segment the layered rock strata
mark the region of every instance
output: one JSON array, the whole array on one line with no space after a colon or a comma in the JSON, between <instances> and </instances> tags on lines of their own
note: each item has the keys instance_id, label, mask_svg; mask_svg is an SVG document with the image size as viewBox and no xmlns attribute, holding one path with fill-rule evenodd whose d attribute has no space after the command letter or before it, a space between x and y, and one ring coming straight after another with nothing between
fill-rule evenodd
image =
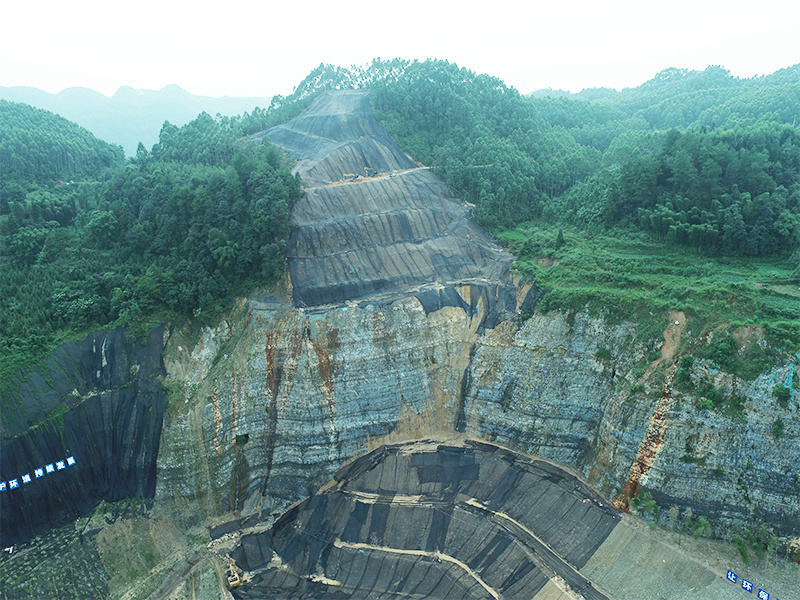
<instances>
[{"instance_id":1,"label":"layered rock strata","mask_svg":"<svg viewBox=\"0 0 800 600\"><path fill-rule=\"evenodd\" d=\"M435 204L443 184L418 179L427 170L340 184L324 177L357 170L368 153L352 150L373 134L385 149L392 145L373 123L365 92L325 95L300 119L266 133L299 160L297 170L306 176L336 153L335 163L295 207L296 234L289 254L295 298L302 304L333 303L307 310L252 298L242 307L242 315L204 334L196 346L171 351L167 368L183 386L185 407L167 426L160 493L187 509L192 502L205 517L231 510L268 514L314 491L352 457L380 443L455 430L575 467L610 500L618 499L642 455L647 467L637 473L636 487L656 499L664 509L756 523L766 521L783 535L798 531L800 506L796 406L780 407L770 396L771 385L792 373L792 363L782 363L752 383L718 372L714 386L746 397L741 420L695 407L697 399L690 391L672 394L670 381L681 344L701 344L680 315L665 323L663 357L651 363L652 341L631 323L613 324L584 313L536 314L524 324L507 318L514 299L506 278L507 259L490 260L498 251L459 217L460 205L450 200ZM383 247L406 247L417 235L426 261L391 262L402 254ZM534 287L520 295L519 307L530 311L541 292ZM380 151L387 168L404 166L396 151ZM786 425L782 440L771 435L772 425L780 417ZM435 283L418 283L431 275ZM697 369L712 369L699 360Z\"/></svg>"},{"instance_id":2,"label":"layered rock strata","mask_svg":"<svg viewBox=\"0 0 800 600\"><path fill-rule=\"evenodd\" d=\"M715 369L709 361L695 361L694 378L712 383L721 394L745 397L742 413L735 418L716 410L698 409L699 391L673 389L671 378L678 354L654 362L648 379L641 375L649 353L632 324L610 325L602 319L579 313L570 324L566 314L536 315L520 328L500 328L478 339L469 371L465 403L465 432L578 468L612 500L620 494L647 442L649 459L640 481L639 493L649 493L662 508L675 507L683 513L769 524L785 534L800 532L800 446L797 442L800 430L790 424L782 437L775 437L771 428L777 419L796 424L797 403L782 408L771 393L776 381L788 380L797 368L788 361L750 382ZM650 441L655 419L664 419L658 425L659 439ZM671 319L664 336L669 337L675 323ZM664 403L665 386L671 398Z\"/></svg>"}]
</instances>

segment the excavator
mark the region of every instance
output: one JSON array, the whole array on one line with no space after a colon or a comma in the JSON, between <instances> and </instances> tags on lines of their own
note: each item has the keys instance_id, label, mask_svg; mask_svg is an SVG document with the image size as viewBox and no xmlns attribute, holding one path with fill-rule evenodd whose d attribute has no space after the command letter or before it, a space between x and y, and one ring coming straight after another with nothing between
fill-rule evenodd
<instances>
[{"instance_id":1,"label":"excavator","mask_svg":"<svg viewBox=\"0 0 800 600\"><path fill-rule=\"evenodd\" d=\"M232 563L229 563L226 572L226 577L230 588L234 588L239 586L241 584L241 580L239 576L237 571Z\"/></svg>"}]
</instances>

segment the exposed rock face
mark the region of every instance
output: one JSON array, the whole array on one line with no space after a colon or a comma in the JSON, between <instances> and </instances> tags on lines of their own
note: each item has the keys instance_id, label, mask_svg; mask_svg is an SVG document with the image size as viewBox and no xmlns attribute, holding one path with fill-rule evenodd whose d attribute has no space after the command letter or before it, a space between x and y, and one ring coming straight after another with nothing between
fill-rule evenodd
<instances>
[{"instance_id":1,"label":"exposed rock face","mask_svg":"<svg viewBox=\"0 0 800 600\"><path fill-rule=\"evenodd\" d=\"M184 381L187 412L168 419L162 449L157 498L179 505L182 516L203 508L197 519L239 510L245 514L278 510L316 490L353 457L379 444L458 431L574 467L611 501L626 482L658 403L657 394L671 361L653 373L644 393L630 396L639 365L647 365L648 341L637 339L633 324L612 325L580 313L570 325L565 314L534 315L523 327L508 321L480 334L481 317L451 306L427 313L415 297L384 306L344 307L321 313L267 309L252 300L242 317L207 333L195 349L169 350L166 368L178 374L186 364L207 375L194 380L188 370ZM641 491L651 493L665 512L673 506L712 518L739 518L748 523L768 522L784 535L798 530L798 436L793 405L784 410L770 397L772 381L786 377L793 367L786 363L750 384L720 373L720 386L732 384L747 397L743 424L714 411L698 411L690 394L675 394L653 465L641 480ZM771 425L781 415L787 426L780 440L771 436ZM596 358L600 347L613 349L611 359Z\"/></svg>"},{"instance_id":2,"label":"exposed rock face","mask_svg":"<svg viewBox=\"0 0 800 600\"><path fill-rule=\"evenodd\" d=\"M608 498L614 500L625 486L651 493L664 509L676 507L713 518L740 518L752 524L764 520L785 534L800 530L799 445L795 403L783 410L769 396L771 381L786 378L793 368L787 361L751 384L719 372L716 385L746 396L744 424L718 413L695 409L692 393L673 393L671 380L686 322L682 316L666 330L662 360L649 364L650 345L631 323L613 325L585 314L537 314L522 326L502 311L513 304L513 288L506 282L507 260L469 220L426 170L342 185L323 185L345 172L357 171L363 161L376 168L403 167L402 158L372 119L365 93L351 92L326 96L297 120L267 134L299 160L298 170L318 182L295 207L296 234L291 244L290 269L298 303L327 306L309 311L250 299L239 316L180 348L171 343L166 368L183 387L184 407L168 420L161 457L158 497L179 507L176 518L196 521L233 510L267 514L313 492L354 456L379 444L455 430L575 467ZM780 441L773 438L770 427L781 416L787 425ZM420 254L411 259L411 240L419 237ZM383 150L360 145L371 135ZM632 466L643 463L632 485ZM534 287L527 299L541 294Z\"/></svg>"},{"instance_id":3,"label":"exposed rock face","mask_svg":"<svg viewBox=\"0 0 800 600\"><path fill-rule=\"evenodd\" d=\"M18 480L19 487L1 492L0 542L4 547L83 514L101 500L116 500L127 497L154 497L156 482L156 462L166 401L165 393L156 377L165 375L162 359L163 328L155 328L145 344L133 343L122 330L89 336L82 341L64 344L36 371L20 379L13 390L0 399L4 410L3 444L0 450L0 482ZM58 470L58 462L73 457L76 464ZM53 464L53 472L36 477L36 469L43 469ZM31 482L22 485L22 476L30 474Z\"/></svg>"},{"instance_id":4,"label":"exposed rock face","mask_svg":"<svg viewBox=\"0 0 800 600\"><path fill-rule=\"evenodd\" d=\"M636 380L635 367L646 363L644 346L631 323L614 326L579 314L571 326L563 315L535 315L518 331L500 328L479 339L469 371L470 382L465 402L466 432L581 469L600 490L614 498L625 482L650 428L659 403L660 389L677 357L672 357L650 376L648 396L630 395ZM772 435L772 425L778 417L796 423L797 404L783 410L771 395L775 381L784 381L793 371L792 363L780 365L751 383L713 369L702 361L694 367L699 375L714 379L715 388L747 397L743 414L737 421L716 411L696 409L697 396L672 390L661 439L654 450L655 457L641 481L641 492L649 492L661 507L691 508L695 515L770 523L785 533L800 531L800 447L796 425L778 440ZM611 349L611 359L597 359L599 348Z\"/></svg>"},{"instance_id":5,"label":"exposed rock face","mask_svg":"<svg viewBox=\"0 0 800 600\"><path fill-rule=\"evenodd\" d=\"M194 349L169 347L166 362L169 372L180 372L180 365L192 365L195 370L184 372L186 412L167 419L160 463L159 496L205 507L207 516L236 509L279 508L312 492L351 458L387 436L410 437L454 429L459 407L458 398L483 314L469 315L463 308L445 307L427 315L419 300L412 297L380 310L373 306L340 308L312 314L295 309L265 310L253 301L240 319L209 334ZM216 362L206 377L195 379L193 374Z\"/></svg>"},{"instance_id":6,"label":"exposed rock face","mask_svg":"<svg viewBox=\"0 0 800 600\"><path fill-rule=\"evenodd\" d=\"M406 157L373 116L367 91L351 91L323 94L299 118L265 132L272 142L298 161L296 170L311 187L296 204L291 217L295 228L290 241L288 256L295 303L304 306L336 305L345 301L366 299L392 301L418 291L420 299L427 304L430 293L457 285L472 284L496 309L489 311L493 327L497 312L513 308L513 290L508 281L508 270L513 257L502 249L475 223L466 207L453 198L444 182ZM456 302L456 295L436 293L436 303L443 297ZM359 180L351 181L351 175L359 175ZM360 180L367 175L382 175Z\"/></svg>"},{"instance_id":7,"label":"exposed rock face","mask_svg":"<svg viewBox=\"0 0 800 600\"><path fill-rule=\"evenodd\" d=\"M800 535L800 437L796 397L783 409L770 396L774 384L786 380L796 367L787 360L750 384L699 362L696 374L746 397L743 424L717 412L696 410L692 393L674 394L664 403L662 392L677 354L649 366L649 340L641 339L634 323L613 324L584 314L536 314L524 324L506 318L516 298L506 275L510 256L497 249L427 170L417 170L390 177L308 190L295 209L297 233L292 242L290 267L296 302L316 307L312 310L252 297L213 329L177 331L167 342L162 366L163 331L154 331L145 346L134 345L120 332L96 335L61 349L39 370L20 382L18 393L4 396L0 474L4 482L71 455L77 465L13 491L0 492L3 544L82 513L101 499L151 495L180 528L201 525L236 510L256 520L312 494L353 458L380 445L456 431L572 466L608 499L614 499L629 477L661 403L667 416L639 485L667 509L673 506L712 518L738 517L753 525L764 519L782 534ZM274 140L288 149L291 136L315 140L314 155L298 167L321 186L367 155L374 170L412 168L382 137L362 152L351 119L335 117L331 131L293 125ZM373 118L362 113L356 120L364 135L374 135ZM171 391L169 412L157 377L166 372ZM365 95L343 94L350 106L368 106ZM777 417L786 425L779 440L771 432ZM338 161L321 169L327 151ZM645 391L631 394L640 382Z\"/></svg>"}]
</instances>

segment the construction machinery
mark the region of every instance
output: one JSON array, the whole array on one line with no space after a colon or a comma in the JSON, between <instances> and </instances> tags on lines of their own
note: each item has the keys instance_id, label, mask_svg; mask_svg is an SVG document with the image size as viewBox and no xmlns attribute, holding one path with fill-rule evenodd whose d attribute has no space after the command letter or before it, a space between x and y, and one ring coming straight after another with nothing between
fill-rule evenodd
<instances>
[{"instance_id":1,"label":"construction machinery","mask_svg":"<svg viewBox=\"0 0 800 600\"><path fill-rule=\"evenodd\" d=\"M236 569L232 563L229 563L226 572L226 576L229 587L232 588L238 587L241 583L241 580Z\"/></svg>"}]
</instances>

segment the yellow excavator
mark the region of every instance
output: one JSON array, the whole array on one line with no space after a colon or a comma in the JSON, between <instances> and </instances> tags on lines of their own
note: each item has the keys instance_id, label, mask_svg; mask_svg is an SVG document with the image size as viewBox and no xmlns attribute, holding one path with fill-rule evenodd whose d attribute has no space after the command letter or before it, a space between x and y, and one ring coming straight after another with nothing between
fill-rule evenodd
<instances>
[{"instance_id":1,"label":"yellow excavator","mask_svg":"<svg viewBox=\"0 0 800 600\"><path fill-rule=\"evenodd\" d=\"M238 587L241 583L241 580L239 576L237 571L232 563L229 563L226 571L226 575L229 587L232 588Z\"/></svg>"}]
</instances>

